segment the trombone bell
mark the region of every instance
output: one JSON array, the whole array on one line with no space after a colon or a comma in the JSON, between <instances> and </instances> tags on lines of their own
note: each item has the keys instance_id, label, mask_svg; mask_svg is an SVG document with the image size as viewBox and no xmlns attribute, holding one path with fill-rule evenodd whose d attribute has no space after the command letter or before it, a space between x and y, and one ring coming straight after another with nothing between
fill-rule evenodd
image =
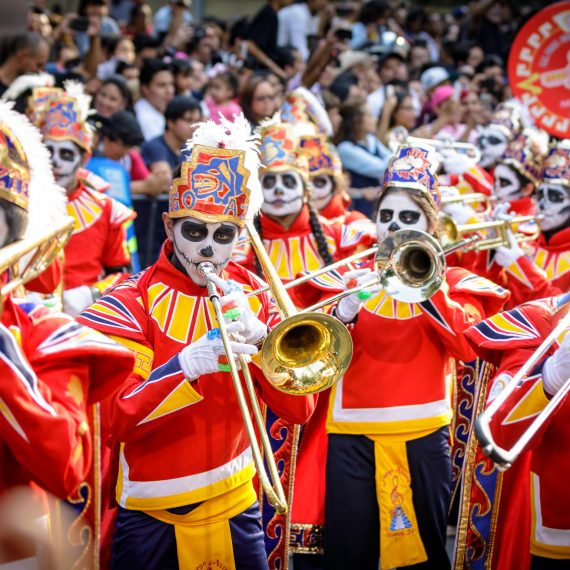
<instances>
[{"instance_id":1,"label":"trombone bell","mask_svg":"<svg viewBox=\"0 0 570 570\"><path fill-rule=\"evenodd\" d=\"M352 340L345 327L340 321L326 314L325 313L301 313L291 316L274 328L268 335L263 345L261 355L261 366L264 374L276 388L289 394L302 395L316 393L329 388L339 379L349 366L353 349Z\"/></svg>"}]
</instances>

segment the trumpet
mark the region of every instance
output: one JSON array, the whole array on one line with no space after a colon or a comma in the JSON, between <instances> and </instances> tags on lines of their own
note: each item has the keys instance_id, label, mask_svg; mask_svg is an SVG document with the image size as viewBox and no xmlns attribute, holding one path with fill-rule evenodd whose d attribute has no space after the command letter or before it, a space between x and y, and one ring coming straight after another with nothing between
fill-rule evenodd
<instances>
[{"instance_id":1,"label":"trumpet","mask_svg":"<svg viewBox=\"0 0 570 570\"><path fill-rule=\"evenodd\" d=\"M496 197L477 192L468 193L451 195L445 195L445 189L451 187L440 186L440 190L443 194L441 201L443 205L452 203L469 204L485 204L485 211L489 211L496 201Z\"/></svg>"},{"instance_id":2,"label":"trumpet","mask_svg":"<svg viewBox=\"0 0 570 570\"><path fill-rule=\"evenodd\" d=\"M492 459L500 470L506 470L511 466L540 428L564 399L566 395L570 390L570 377L565 383L513 445L510 449L504 449L496 443L490 429L490 423L491 419L517 387L519 387L556 340L560 334L570 326L570 311L560 321L547 337L491 403L478 417L475 424L475 433L484 453ZM566 294L557 302L560 309L570 301L570 294Z\"/></svg>"},{"instance_id":3,"label":"trumpet","mask_svg":"<svg viewBox=\"0 0 570 570\"><path fill-rule=\"evenodd\" d=\"M447 150L451 150L468 156L478 163L481 159L481 151L476 145L468 143L458 142L448 139L428 139L410 136L407 130L403 127L396 127L391 131L389 146L392 147L402 144L408 144L429 145L436 148L439 152Z\"/></svg>"},{"instance_id":4,"label":"trumpet","mask_svg":"<svg viewBox=\"0 0 570 570\"><path fill-rule=\"evenodd\" d=\"M9 269L10 275L8 282L1 287L1 296L3 297L14 291L39 275L51 264L57 255L64 247L71 236L74 226L73 218L66 216L55 226L36 236L18 241L2 248L0 252L0 275ZM1 313L1 298L0 300L0 315Z\"/></svg>"},{"instance_id":5,"label":"trumpet","mask_svg":"<svg viewBox=\"0 0 570 570\"><path fill-rule=\"evenodd\" d=\"M537 222L542 218L539 216L515 216L508 220L493 220L475 223L461 224L457 224L450 215L440 211L439 218L439 229L442 236L441 241L446 245L456 242L462 235L491 230L495 232L495 236L484 237L477 242L474 247L479 250L483 250L494 249L501 246L509 246L509 231L512 232L517 243L522 243L536 240L540 234L540 228ZM534 225L532 232L526 233L517 230L517 225L523 223Z\"/></svg>"}]
</instances>

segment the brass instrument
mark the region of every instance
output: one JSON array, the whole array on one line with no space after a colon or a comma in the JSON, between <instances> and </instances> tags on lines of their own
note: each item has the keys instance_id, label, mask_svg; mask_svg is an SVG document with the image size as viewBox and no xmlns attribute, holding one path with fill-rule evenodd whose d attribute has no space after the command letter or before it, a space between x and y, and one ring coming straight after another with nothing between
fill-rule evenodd
<instances>
[{"instance_id":1,"label":"brass instrument","mask_svg":"<svg viewBox=\"0 0 570 570\"><path fill-rule=\"evenodd\" d=\"M393 147L402 144L406 144L429 145L435 148L439 152L447 150L452 150L459 153L464 154L471 158L478 163L481 159L481 151L475 144L454 141L450 139L427 139L411 136L404 127L395 127L392 131L390 136L391 140L388 146Z\"/></svg>"},{"instance_id":2,"label":"brass instrument","mask_svg":"<svg viewBox=\"0 0 570 570\"><path fill-rule=\"evenodd\" d=\"M53 261L57 255L64 247L71 236L74 226L74 220L70 217L66 216L54 227L33 237L21 240L6 246L0 250L0 274L10 269L10 279L1 289L1 297L7 295L42 273ZM0 313L1 311L1 299L0 301Z\"/></svg>"},{"instance_id":3,"label":"brass instrument","mask_svg":"<svg viewBox=\"0 0 570 570\"><path fill-rule=\"evenodd\" d=\"M477 192L468 193L444 196L446 187L440 185L440 190L443 196L441 201L443 205L452 203L471 204L484 204L486 212L491 210L492 207L496 201L496 197Z\"/></svg>"},{"instance_id":4,"label":"brass instrument","mask_svg":"<svg viewBox=\"0 0 570 570\"><path fill-rule=\"evenodd\" d=\"M446 245L456 242L460 237L466 234L471 234L482 231L493 230L495 235L482 238L476 243L474 247L479 250L483 250L494 249L501 246L509 246L508 232L511 231L517 243L522 243L536 240L540 234L540 228L538 224L539 216L517 216L513 217L508 220L492 220L475 223L461 224L457 224L450 215L440 211L439 218L439 228L442 235L441 242ZM527 234L516 230L516 226L520 223L534 223L534 228L532 232Z\"/></svg>"},{"instance_id":5,"label":"brass instrument","mask_svg":"<svg viewBox=\"0 0 570 570\"><path fill-rule=\"evenodd\" d=\"M478 417L475 424L475 432L484 453L492 459L500 470L505 470L510 467L544 423L557 408L570 390L570 378L568 378L560 390L551 398L549 402L510 449L505 449L496 444L490 429L490 421L494 415L534 368L562 332L570 326L570 312L560 320L558 324L519 370L506 385L499 394ZM557 305L561 308L570 301L570 293L566 293L559 301Z\"/></svg>"},{"instance_id":6,"label":"brass instrument","mask_svg":"<svg viewBox=\"0 0 570 570\"><path fill-rule=\"evenodd\" d=\"M334 317L321 313L298 313L280 281L257 232L251 223L245 226L283 320L270 332L263 343L260 356L262 370L267 380L278 389L288 394L305 395L316 393L329 388L341 377L349 366L352 355L352 340L345 326ZM287 505L277 469L246 360L240 355L239 360L254 417L257 424L273 487L263 466L263 460L233 355L222 312L216 287L210 277L214 269L210 262L204 262L198 267L206 278L209 296L215 311L222 340L230 368L232 379L251 446L253 458L261 485L271 504L281 513L287 512Z\"/></svg>"}]
</instances>

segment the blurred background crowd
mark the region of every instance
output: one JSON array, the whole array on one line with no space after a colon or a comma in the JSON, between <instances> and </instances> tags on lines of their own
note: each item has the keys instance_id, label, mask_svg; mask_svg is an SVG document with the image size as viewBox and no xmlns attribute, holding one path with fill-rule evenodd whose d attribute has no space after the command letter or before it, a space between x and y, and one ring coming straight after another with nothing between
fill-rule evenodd
<instances>
[{"instance_id":1,"label":"blurred background crowd","mask_svg":"<svg viewBox=\"0 0 570 570\"><path fill-rule=\"evenodd\" d=\"M3 42L0 51L0 94L19 101L18 77L43 72L55 78L56 86L71 78L81 80L92 97L92 120L99 134L95 153L121 163L128 177L128 190L138 213L136 227L142 266L153 262L163 238L160 213L167 209L168 187L184 155L183 148L196 123L206 118L230 117L242 110L253 128L280 108L285 93L300 86L309 89L324 105L334 129L333 138L351 182L349 192L356 208L367 214L388 160L390 138L402 127L416 136L475 142L478 128L486 124L497 105L511 97L505 69L510 45L518 30L545 2L527 2L479 0L462 5L453 2L413 3L406 0L375 0L350 2L271 0L264 2L171 0L167 2L136 0L32 0L28 9L28 31Z\"/></svg>"}]
</instances>

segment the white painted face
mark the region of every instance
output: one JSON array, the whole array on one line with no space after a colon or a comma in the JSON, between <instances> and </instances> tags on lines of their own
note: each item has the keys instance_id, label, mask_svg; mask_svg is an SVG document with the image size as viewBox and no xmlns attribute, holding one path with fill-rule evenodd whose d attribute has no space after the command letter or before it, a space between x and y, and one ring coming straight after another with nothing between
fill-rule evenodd
<instances>
[{"instance_id":1,"label":"white painted face","mask_svg":"<svg viewBox=\"0 0 570 570\"><path fill-rule=\"evenodd\" d=\"M45 144L51 155L51 160L55 179L58 185L66 189L69 195L76 187L77 183L76 176L77 172L81 165L83 157L82 152L76 144L70 141L64 141L46 140Z\"/></svg>"},{"instance_id":2,"label":"white painted face","mask_svg":"<svg viewBox=\"0 0 570 570\"><path fill-rule=\"evenodd\" d=\"M545 217L540 223L542 231L551 231L560 229L569 224L570 220L570 190L562 185L558 184L544 184L539 187L537 192L538 204L538 213Z\"/></svg>"},{"instance_id":3,"label":"white painted face","mask_svg":"<svg viewBox=\"0 0 570 570\"><path fill-rule=\"evenodd\" d=\"M309 181L310 201L314 208L319 211L325 208L329 203L332 198L334 189L334 183L332 177L328 175L319 175L311 177Z\"/></svg>"},{"instance_id":4,"label":"white painted face","mask_svg":"<svg viewBox=\"0 0 570 570\"><path fill-rule=\"evenodd\" d=\"M0 203L0 248L6 246L6 241L8 234L8 226L5 212L3 208L2 208Z\"/></svg>"},{"instance_id":5,"label":"white painted face","mask_svg":"<svg viewBox=\"0 0 570 570\"><path fill-rule=\"evenodd\" d=\"M382 242L393 232L403 229L412 229L427 232L429 225L427 216L416 202L412 199L407 191L403 190L399 191L388 191L381 201L376 222L378 241Z\"/></svg>"},{"instance_id":6,"label":"white painted face","mask_svg":"<svg viewBox=\"0 0 570 570\"><path fill-rule=\"evenodd\" d=\"M487 168L492 167L503 155L507 149L508 141L506 134L492 125L490 125L481 129L477 140L477 144L482 151L482 155L480 163L482 167Z\"/></svg>"},{"instance_id":7,"label":"white painted face","mask_svg":"<svg viewBox=\"0 0 570 570\"><path fill-rule=\"evenodd\" d=\"M515 171L507 165L503 164L498 164L494 171L494 192L499 202L504 203L522 198L522 189L520 180Z\"/></svg>"},{"instance_id":8,"label":"white painted face","mask_svg":"<svg viewBox=\"0 0 570 570\"><path fill-rule=\"evenodd\" d=\"M299 212L303 206L304 198L304 187L301 175L297 172L292 170L281 173L267 172L261 175L261 184L264 200L260 210L266 214L277 217L284 217Z\"/></svg>"},{"instance_id":9,"label":"white painted face","mask_svg":"<svg viewBox=\"0 0 570 570\"><path fill-rule=\"evenodd\" d=\"M239 232L237 225L229 222L215 223L205 223L193 217L187 217L176 220L173 225L172 238L175 253L180 263L194 283L202 286L206 286L206 280L198 268L200 262L210 261L214 266L215 273L219 275L226 266L230 260L234 246L238 238Z\"/></svg>"}]
</instances>

